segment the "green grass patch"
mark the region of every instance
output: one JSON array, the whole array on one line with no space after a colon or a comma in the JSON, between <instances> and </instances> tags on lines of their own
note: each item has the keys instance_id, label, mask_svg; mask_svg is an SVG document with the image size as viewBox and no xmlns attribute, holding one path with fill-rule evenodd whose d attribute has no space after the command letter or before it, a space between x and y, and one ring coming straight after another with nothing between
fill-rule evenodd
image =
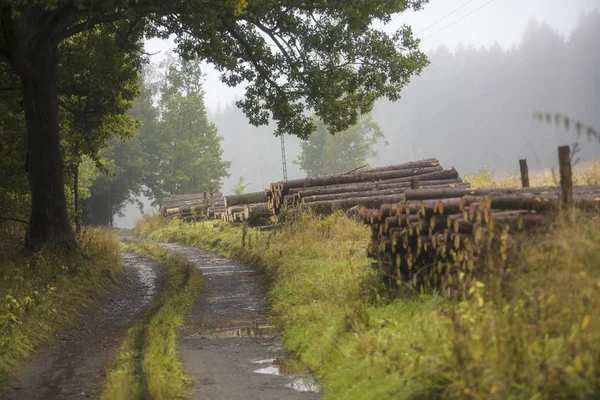
<instances>
[{"instance_id":1,"label":"green grass patch","mask_svg":"<svg viewBox=\"0 0 600 400\"><path fill-rule=\"evenodd\" d=\"M226 256L234 256L264 268L271 278L270 301L286 347L294 352L321 382L325 399L592 399L600 393L600 217L584 218L573 224L561 221L544 236L520 238L521 252L510 256L510 264L497 264L499 273L491 273L474 284L461 300L451 300L434 293L392 294L385 289L364 253L370 237L369 228L338 213L324 218L307 214L292 223L283 224L271 232L260 232L252 229L210 222L185 224L175 220L169 223L159 218L148 218L137 224L136 235L162 241L174 241L215 250Z\"/></svg>"},{"instance_id":2,"label":"green grass patch","mask_svg":"<svg viewBox=\"0 0 600 400\"><path fill-rule=\"evenodd\" d=\"M22 251L22 240L24 233L21 229L4 225L0 230L0 383L5 381L9 373L15 369L40 343L50 339L51 335L78 315L78 311L95 300L104 292L103 288L110 284L111 277L120 271L119 243L111 232L101 229L85 229L77 238L80 249L68 251L46 250L33 254Z\"/></svg>"},{"instance_id":3,"label":"green grass patch","mask_svg":"<svg viewBox=\"0 0 600 400\"><path fill-rule=\"evenodd\" d=\"M133 251L159 262L165 267L162 287L159 296L151 305L142 320L128 331L127 335L120 347L108 376L106 386L102 396L102 400L131 399L188 399L188 385L190 381L179 359L177 351L177 342L178 330L183 323L185 311L192 306L201 288L201 274L193 265L183 258L174 255L154 245L147 243L133 242L124 244L125 249Z\"/></svg>"}]
</instances>

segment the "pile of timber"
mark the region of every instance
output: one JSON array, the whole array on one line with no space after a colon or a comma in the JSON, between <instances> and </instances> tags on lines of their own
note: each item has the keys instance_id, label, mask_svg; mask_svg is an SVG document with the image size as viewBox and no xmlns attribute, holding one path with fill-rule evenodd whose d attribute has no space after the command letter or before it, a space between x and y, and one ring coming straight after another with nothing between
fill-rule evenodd
<instances>
[{"instance_id":1,"label":"pile of timber","mask_svg":"<svg viewBox=\"0 0 600 400\"><path fill-rule=\"evenodd\" d=\"M246 204L228 207L225 212L221 215L221 220L234 223L247 222L252 225L261 225L269 221L271 213L266 202L262 203Z\"/></svg>"},{"instance_id":2,"label":"pile of timber","mask_svg":"<svg viewBox=\"0 0 600 400\"><path fill-rule=\"evenodd\" d=\"M426 285L441 288L449 293L456 289L461 272L468 276L475 276L489 250L495 250L510 237L510 233L547 228L553 220L554 212L562 204L561 191L558 187L539 187L516 189L469 189L463 188L406 190L401 196L401 200L390 204L382 204L375 208L361 207L359 214L372 230L372 240L367 249L368 256L377 259L381 267L394 278L417 286ZM572 190L572 205L583 210L598 212L600 208L600 186L575 186Z\"/></svg>"},{"instance_id":3,"label":"pile of timber","mask_svg":"<svg viewBox=\"0 0 600 400\"><path fill-rule=\"evenodd\" d=\"M163 199L160 211L162 215L170 219L177 217L184 221L193 221L203 219L212 219L221 220L229 222L242 222L246 221L252 224L260 225L269 220L272 215L268 207L265 191L224 196L220 193L208 193L177 195L168 196Z\"/></svg>"},{"instance_id":4,"label":"pile of timber","mask_svg":"<svg viewBox=\"0 0 600 400\"><path fill-rule=\"evenodd\" d=\"M328 213L337 209L346 210L361 205L371 208L375 208L382 204L400 201L405 191L411 188L469 188L469 184L463 182L455 168L444 169L436 158L431 158L400 164L363 170L342 174L277 182L271 184L270 189L266 191L269 208L274 215L278 216L282 210L296 208L311 209L319 213Z\"/></svg>"},{"instance_id":5,"label":"pile of timber","mask_svg":"<svg viewBox=\"0 0 600 400\"><path fill-rule=\"evenodd\" d=\"M239 222L248 222L249 224L258 225L263 223L272 216L267 204L267 197L265 191L247 193L236 195L229 195L224 197L225 212L220 215L221 220L234 223ZM214 217L219 220L219 215Z\"/></svg>"},{"instance_id":6,"label":"pile of timber","mask_svg":"<svg viewBox=\"0 0 600 400\"><path fill-rule=\"evenodd\" d=\"M185 221L189 221L204 218L214 218L217 214L219 215L226 210L224 197L222 193L216 193L205 192L197 194L173 195L164 198L161 203L160 212L162 215L170 219L177 217Z\"/></svg>"}]
</instances>

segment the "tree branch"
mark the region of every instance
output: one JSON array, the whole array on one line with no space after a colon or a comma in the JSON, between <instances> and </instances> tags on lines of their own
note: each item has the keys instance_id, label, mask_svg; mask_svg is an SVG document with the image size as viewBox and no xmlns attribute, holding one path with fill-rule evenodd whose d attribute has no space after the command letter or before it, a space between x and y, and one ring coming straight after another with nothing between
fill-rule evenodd
<instances>
[{"instance_id":1,"label":"tree branch","mask_svg":"<svg viewBox=\"0 0 600 400\"><path fill-rule=\"evenodd\" d=\"M0 216L0 221L9 221L18 222L27 225L30 223L26 221L18 218L6 217L4 217Z\"/></svg>"},{"instance_id":2,"label":"tree branch","mask_svg":"<svg viewBox=\"0 0 600 400\"><path fill-rule=\"evenodd\" d=\"M128 16L128 13L123 11L113 13L88 19L83 22L73 25L61 31L55 35L55 39L59 42L72 36L92 28L96 26L104 23L113 22L123 19Z\"/></svg>"},{"instance_id":3,"label":"tree branch","mask_svg":"<svg viewBox=\"0 0 600 400\"><path fill-rule=\"evenodd\" d=\"M276 45L291 65L296 61L293 57L291 57L287 51L280 42L278 37L275 35L274 31L263 24L259 21L253 18L248 18L247 21L250 22L256 26L262 31L267 34Z\"/></svg>"}]
</instances>

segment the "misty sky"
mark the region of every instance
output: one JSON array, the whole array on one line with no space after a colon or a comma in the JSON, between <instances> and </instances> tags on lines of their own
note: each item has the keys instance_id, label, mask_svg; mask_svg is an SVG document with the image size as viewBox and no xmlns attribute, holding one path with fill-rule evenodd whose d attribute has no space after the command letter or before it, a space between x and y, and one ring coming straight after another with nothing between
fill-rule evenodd
<instances>
[{"instance_id":1,"label":"misty sky","mask_svg":"<svg viewBox=\"0 0 600 400\"><path fill-rule=\"evenodd\" d=\"M422 39L421 48L426 52L443 44L452 49L459 44L479 46L490 46L496 42L506 48L510 47L521 38L528 21L532 18L547 22L564 35L568 35L582 11L588 11L600 8L600 0L491 0L431 0L424 10L399 14L384 30L393 31L403 24L411 25L414 32ZM223 106L244 95L243 87L231 88L220 82L218 73L209 65L205 65L206 79L205 85L206 103L210 111L214 111L219 105ZM150 53L160 53L151 57L153 63L159 63L165 53L174 46L172 41L153 39L146 42L146 50ZM461 8L433 26L429 26L461 6Z\"/></svg>"}]
</instances>

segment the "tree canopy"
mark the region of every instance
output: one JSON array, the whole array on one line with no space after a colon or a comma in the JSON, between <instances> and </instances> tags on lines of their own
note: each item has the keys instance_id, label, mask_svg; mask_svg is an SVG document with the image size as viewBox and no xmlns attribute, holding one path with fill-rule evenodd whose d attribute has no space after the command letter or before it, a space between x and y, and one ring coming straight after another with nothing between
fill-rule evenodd
<instances>
[{"instance_id":1,"label":"tree canopy","mask_svg":"<svg viewBox=\"0 0 600 400\"><path fill-rule=\"evenodd\" d=\"M146 0L10 0L0 4L0 55L4 64L14 72L20 82L27 132L28 174L32 206L26 244L35 250L50 242L67 247L75 245L64 194L63 158L60 147L60 122L58 108L58 70L62 43L80 33L93 31L98 27L109 29L134 55L141 31L147 37L175 37L179 52L187 59L199 58L215 65L222 73L222 80L231 86L247 82L246 97L238 103L253 124L266 124L270 117L277 122L277 134L290 133L306 138L315 128L305 110L310 110L320 117L332 132L341 131L355 124L359 115L370 111L376 99L383 96L395 100L412 75L421 71L427 62L408 26L391 35L376 28L376 21L388 22L393 14L410 9L419 10L427 0L376 0L365 2L351 2L344 0L281 1L269 0L254 1Z\"/></svg>"},{"instance_id":2,"label":"tree canopy","mask_svg":"<svg viewBox=\"0 0 600 400\"><path fill-rule=\"evenodd\" d=\"M383 139L383 134L378 126L369 115L361 118L357 124L340 133L332 135L321 121L316 122L317 130L309 139L301 144L302 152L294 163L298 164L302 170L306 172L307 176L312 177L345 172L368 165L367 159L376 155L375 145Z\"/></svg>"}]
</instances>

